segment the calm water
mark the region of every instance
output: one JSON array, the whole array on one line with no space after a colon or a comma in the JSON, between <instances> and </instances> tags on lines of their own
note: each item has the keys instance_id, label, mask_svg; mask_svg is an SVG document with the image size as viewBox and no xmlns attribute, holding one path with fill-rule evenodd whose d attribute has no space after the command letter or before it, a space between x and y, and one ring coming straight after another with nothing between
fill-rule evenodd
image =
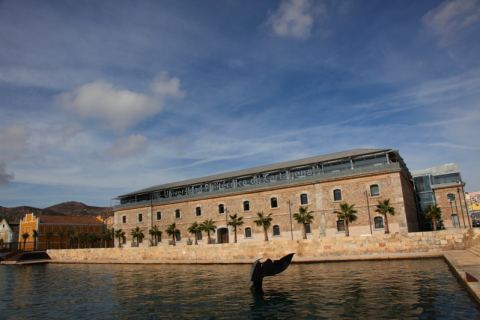
<instances>
[{"instance_id":1,"label":"calm water","mask_svg":"<svg viewBox=\"0 0 480 320\"><path fill-rule=\"evenodd\" d=\"M0 319L124 319L193 318L212 319L231 318L235 319L286 318L334 319L338 318L467 319L480 319L480 309L457 281L443 260L439 259L421 260L311 264L292 265L282 274L264 281L265 293L263 297L252 295L247 286L247 276L251 267L244 265L209 265L187 266L153 265L70 265L0 266Z\"/></svg>"}]
</instances>

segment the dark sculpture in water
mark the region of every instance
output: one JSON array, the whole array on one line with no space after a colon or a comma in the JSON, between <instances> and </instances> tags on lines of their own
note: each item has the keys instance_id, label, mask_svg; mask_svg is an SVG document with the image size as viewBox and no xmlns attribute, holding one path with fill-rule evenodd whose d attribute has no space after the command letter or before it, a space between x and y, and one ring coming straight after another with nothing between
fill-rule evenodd
<instances>
[{"instance_id":1,"label":"dark sculpture in water","mask_svg":"<svg viewBox=\"0 0 480 320\"><path fill-rule=\"evenodd\" d=\"M273 276L282 272L287 269L291 262L293 257L294 253L291 253L278 260L274 260L268 259L262 263L259 259L254 262L251 269L251 281L250 285L251 289L258 293L262 293L263 291L262 287L263 281L263 277L269 276Z\"/></svg>"}]
</instances>

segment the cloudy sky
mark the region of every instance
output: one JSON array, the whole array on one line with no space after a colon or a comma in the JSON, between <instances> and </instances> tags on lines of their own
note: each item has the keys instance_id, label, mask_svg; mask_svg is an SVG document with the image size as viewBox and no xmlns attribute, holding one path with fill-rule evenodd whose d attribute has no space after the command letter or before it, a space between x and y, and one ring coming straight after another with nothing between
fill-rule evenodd
<instances>
[{"instance_id":1,"label":"cloudy sky","mask_svg":"<svg viewBox=\"0 0 480 320\"><path fill-rule=\"evenodd\" d=\"M411 170L452 162L458 163L469 191L480 190L480 0L430 1L311 1L307 0L251 1L23 1L0 1L0 206L29 205L43 207L67 200L81 201L93 205L110 205L111 198L121 193L156 184L280 161L362 147L385 147L399 149Z\"/></svg>"}]
</instances>

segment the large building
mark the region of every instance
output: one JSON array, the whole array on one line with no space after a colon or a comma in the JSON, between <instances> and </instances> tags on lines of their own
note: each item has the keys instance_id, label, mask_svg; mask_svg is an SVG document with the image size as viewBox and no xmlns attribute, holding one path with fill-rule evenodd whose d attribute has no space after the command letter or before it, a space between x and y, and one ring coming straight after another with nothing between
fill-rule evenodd
<instances>
[{"instance_id":1,"label":"large building","mask_svg":"<svg viewBox=\"0 0 480 320\"><path fill-rule=\"evenodd\" d=\"M389 199L396 212L395 216L389 218L390 232L418 231L416 203L412 177L398 151L390 149L356 149L348 151L296 160L155 186L119 196L115 208L114 227L125 231L128 237L128 243L132 241L130 231L139 226L147 237L149 228L156 226L165 233L167 226L175 222L180 233L176 240L184 241L190 237L186 229L194 222L201 222L207 219L213 219L217 227L215 238L218 243L230 242L233 238L233 229L227 226L228 215L237 214L243 217L245 224L238 229L238 241L260 241L264 239L263 230L254 223L258 212L271 213L273 218L272 226L269 230L270 238L298 239L302 237L302 226L292 219L292 215L302 206L308 206L308 210L313 211L314 221L308 228L308 237L344 236L345 226L343 220L338 220L335 212L343 202L354 204L358 212L358 219L350 227L350 235L364 235L384 232L384 224L383 217L374 211L379 200Z\"/></svg>"},{"instance_id":2,"label":"large building","mask_svg":"<svg viewBox=\"0 0 480 320\"><path fill-rule=\"evenodd\" d=\"M20 220L19 231L19 247L24 250L32 250L58 248L68 248L70 240L69 236L76 236L88 234L94 234L100 237L106 227L103 222L99 217L87 216L66 216L42 215L36 216L32 213L26 215ZM34 239L34 229L37 233L38 237ZM24 234L29 234L25 240L22 236Z\"/></svg>"},{"instance_id":3,"label":"large building","mask_svg":"<svg viewBox=\"0 0 480 320\"><path fill-rule=\"evenodd\" d=\"M414 185L418 199L419 209L419 223L423 229L431 229L431 221L424 218L425 211L428 205L432 204L436 204L440 207L442 214L442 225L437 227L449 229L471 227L471 222L468 213L466 199L464 189L465 184L462 180L460 172L457 165L451 163L422 170L418 170L411 172L414 179Z\"/></svg>"}]
</instances>

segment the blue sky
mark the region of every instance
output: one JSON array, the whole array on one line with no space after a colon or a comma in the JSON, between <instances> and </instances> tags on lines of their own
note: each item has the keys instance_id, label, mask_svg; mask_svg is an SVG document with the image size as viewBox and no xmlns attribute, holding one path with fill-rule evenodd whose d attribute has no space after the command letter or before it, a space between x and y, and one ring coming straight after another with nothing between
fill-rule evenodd
<instances>
[{"instance_id":1,"label":"blue sky","mask_svg":"<svg viewBox=\"0 0 480 320\"><path fill-rule=\"evenodd\" d=\"M43 207L69 200L104 206L119 194L156 184L280 161L362 147L398 148L411 170L452 162L458 163L469 191L480 190L480 64L480 0L428 1L253 1L0 1L0 206L29 205Z\"/></svg>"}]
</instances>

